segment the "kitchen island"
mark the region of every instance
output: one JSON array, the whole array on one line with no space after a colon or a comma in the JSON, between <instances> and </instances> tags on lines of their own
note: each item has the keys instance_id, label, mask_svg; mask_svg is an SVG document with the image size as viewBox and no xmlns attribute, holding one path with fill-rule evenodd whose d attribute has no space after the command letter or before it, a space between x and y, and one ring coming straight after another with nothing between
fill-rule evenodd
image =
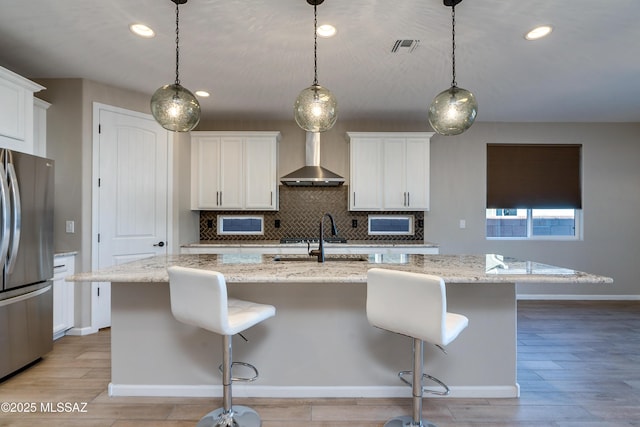
<instances>
[{"instance_id":1,"label":"kitchen island","mask_svg":"<svg viewBox=\"0 0 640 427\"><path fill-rule=\"evenodd\" d=\"M365 311L367 269L377 267L432 274L443 277L447 286L448 310L466 315L470 326L447 348L448 356L430 344L425 347L425 371L449 384L452 397L515 397L519 395L516 373L516 283L591 283L610 284L612 279L568 269L494 255L334 255L330 261L318 263L315 258L258 254L221 254L217 255L178 255L149 258L90 273L77 274L68 280L112 282L112 329L111 333L112 375L109 394L122 396L222 396L218 367L221 357L220 336L178 322L171 316L167 267L173 265L219 271L225 275L230 296L276 306L276 316L246 331L247 342L238 337L234 338L234 359L254 364L260 370L260 378L254 383L235 383L235 396L268 397L405 397L412 393L396 376L398 371L410 369L412 360L410 338L374 328L368 324Z\"/></svg>"}]
</instances>

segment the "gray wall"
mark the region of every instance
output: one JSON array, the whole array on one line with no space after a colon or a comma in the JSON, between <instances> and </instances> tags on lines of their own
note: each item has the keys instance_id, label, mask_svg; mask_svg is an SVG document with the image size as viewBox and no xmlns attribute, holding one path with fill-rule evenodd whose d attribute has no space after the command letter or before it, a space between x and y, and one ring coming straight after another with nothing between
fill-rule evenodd
<instances>
[{"instance_id":1,"label":"gray wall","mask_svg":"<svg viewBox=\"0 0 640 427\"><path fill-rule=\"evenodd\" d=\"M640 286L637 281L635 268L640 259L640 225L637 220L640 209L640 124L529 124L477 123L466 133L457 137L434 136L431 154L431 202L432 210L427 213L425 235L428 240L439 242L443 253L472 253L493 252L567 267L613 277L616 282L611 286L581 286L535 285L519 286L518 294L543 294L640 295ZM486 143L577 143L583 145L583 240L567 242L551 241L488 241L484 239L485 179ZM459 219L466 219L467 229L459 229Z\"/></svg>"},{"instance_id":2,"label":"gray wall","mask_svg":"<svg viewBox=\"0 0 640 427\"><path fill-rule=\"evenodd\" d=\"M433 136L431 150L431 210L425 214L425 239L440 244L442 254L493 252L550 263L613 277L616 282L611 286L570 286L532 285L519 287L519 294L529 294L633 296L640 299L640 288L635 279L635 265L640 259L640 226L635 219L640 211L640 124L530 123L478 123L463 135L453 137ZM571 242L530 241L488 242L484 236L485 182L485 147L489 143L583 143L583 178L584 240ZM56 177L56 251L75 250L79 252L78 270L90 270L92 103L96 102L148 113L149 96L79 79L37 80L48 89L38 96L53 104L48 111L48 152L57 160ZM425 122L338 121L335 127L322 135L321 161L323 166L348 178L349 166L347 131L432 131ZM279 159L279 176L290 172L304 164L304 132L292 121L220 121L204 118L196 130L279 130L282 134ZM189 148L186 135L177 135L171 150L173 157L172 187L178 192L171 213L179 244L196 235L198 226L188 209L189 179ZM76 235L63 233L66 219L76 219ZM81 318L85 322L90 315L88 307L83 307ZM466 230L458 227L460 218L466 220ZM83 306L89 297L82 295Z\"/></svg>"},{"instance_id":3,"label":"gray wall","mask_svg":"<svg viewBox=\"0 0 640 427\"><path fill-rule=\"evenodd\" d=\"M38 94L40 98L52 104L47 113L47 155L56 161L56 195L54 211L54 244L56 252L77 251L76 271L91 271L92 231L91 226L92 214L93 103L97 102L130 110L150 114L149 105L150 95L121 89L83 79L33 79L47 88ZM170 144L171 163L170 168L170 188L187 188L187 192L179 192L172 205L169 214L174 242L169 243L177 250L181 243L187 243L197 239L198 228L197 215L189 210L188 191L190 180L189 169L190 153L188 135L178 135ZM75 326L79 328L90 326L91 321L90 286L86 284L76 284L76 295ZM65 232L65 220L75 220L75 233L69 234Z\"/></svg>"}]
</instances>

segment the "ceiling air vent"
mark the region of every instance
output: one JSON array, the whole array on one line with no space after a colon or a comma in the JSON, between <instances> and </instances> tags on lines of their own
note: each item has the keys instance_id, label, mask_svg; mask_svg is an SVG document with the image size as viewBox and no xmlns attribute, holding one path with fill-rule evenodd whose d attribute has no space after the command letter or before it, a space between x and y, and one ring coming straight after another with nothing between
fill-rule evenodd
<instances>
[{"instance_id":1,"label":"ceiling air vent","mask_svg":"<svg viewBox=\"0 0 640 427\"><path fill-rule=\"evenodd\" d=\"M391 50L392 53L411 53L416 49L420 42L420 40L410 39L399 39L395 41L395 42Z\"/></svg>"}]
</instances>

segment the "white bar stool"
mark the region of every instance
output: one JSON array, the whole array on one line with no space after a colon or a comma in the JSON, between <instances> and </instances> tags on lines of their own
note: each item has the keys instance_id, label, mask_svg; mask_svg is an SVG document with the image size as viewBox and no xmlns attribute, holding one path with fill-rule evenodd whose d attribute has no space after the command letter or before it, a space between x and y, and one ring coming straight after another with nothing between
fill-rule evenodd
<instances>
[{"instance_id":1,"label":"white bar stool","mask_svg":"<svg viewBox=\"0 0 640 427\"><path fill-rule=\"evenodd\" d=\"M262 423L256 411L249 407L232 405L232 381L252 381L258 378L257 368L249 364L240 362L232 362L232 336L241 332L275 315L275 306L260 304L227 297L226 281L220 272L173 266L168 268L170 291L171 309L174 316L178 321L205 329L223 335L223 361L221 369L223 376L223 407L210 412L198 422L197 427L259 427ZM255 374L252 378L237 378L232 376L232 368L237 363L253 370Z\"/></svg>"},{"instance_id":2,"label":"white bar stool","mask_svg":"<svg viewBox=\"0 0 640 427\"><path fill-rule=\"evenodd\" d=\"M368 271L366 311L369 322L373 326L413 338L413 371L403 371L398 374L402 381L412 386L413 404L413 415L393 418L385 423L385 427L400 427L409 426L436 427L433 423L422 419L423 378L427 378L434 381L445 389L442 391L427 390L427 392L442 395L449 395L449 388L438 379L423 373L423 356L424 342L432 343L441 348L454 340L468 325L468 318L462 315L447 312L446 289L441 277L401 271L373 268ZM412 382L405 380L402 376L413 373Z\"/></svg>"}]
</instances>

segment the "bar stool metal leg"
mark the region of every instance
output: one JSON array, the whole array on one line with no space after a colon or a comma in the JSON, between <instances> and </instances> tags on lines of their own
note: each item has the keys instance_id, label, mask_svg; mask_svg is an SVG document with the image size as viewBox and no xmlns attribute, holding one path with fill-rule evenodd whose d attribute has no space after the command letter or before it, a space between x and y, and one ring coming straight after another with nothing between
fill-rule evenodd
<instances>
[{"instance_id":1,"label":"bar stool metal leg","mask_svg":"<svg viewBox=\"0 0 640 427\"><path fill-rule=\"evenodd\" d=\"M223 335L223 407L210 412L206 415L198 422L197 427L259 427L262 425L261 420L256 411L251 408L244 406L232 406L232 336L227 335Z\"/></svg>"},{"instance_id":2,"label":"bar stool metal leg","mask_svg":"<svg viewBox=\"0 0 640 427\"><path fill-rule=\"evenodd\" d=\"M422 420L423 388L422 382L424 363L423 365L424 342L417 338L413 338L413 358L412 403L413 412L412 416L402 416L391 419L385 423L384 427L436 427L436 425L426 420Z\"/></svg>"}]
</instances>

